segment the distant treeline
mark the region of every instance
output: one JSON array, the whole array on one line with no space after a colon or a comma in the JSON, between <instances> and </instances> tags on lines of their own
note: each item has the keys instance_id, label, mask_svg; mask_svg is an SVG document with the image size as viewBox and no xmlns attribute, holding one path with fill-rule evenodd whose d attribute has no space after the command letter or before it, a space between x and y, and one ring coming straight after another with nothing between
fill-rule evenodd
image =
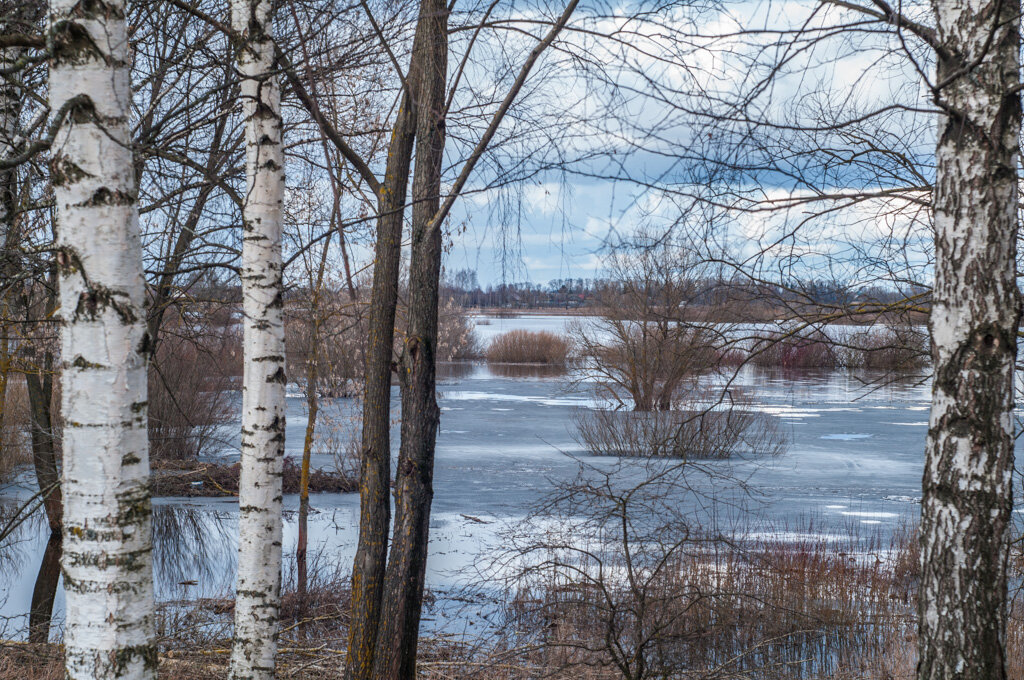
<instances>
[{"instance_id":1,"label":"distant treeline","mask_svg":"<svg viewBox=\"0 0 1024 680\"><path fill-rule=\"evenodd\" d=\"M929 288L913 285L904 290L880 286L860 286L840 281L818 280L795 281L779 284L740 279L701 278L688 281L687 307L703 308L711 316L723 321L767 321L804 315L836 314L853 321L873 321L880 315L908 315L911 321L923 321L928 310ZM602 309L608 306L608 300L634 284L630 282L598 278L576 278L554 279L546 283L523 282L480 286L475 270L459 270L445 281L446 294L463 307L506 309ZM657 287L643 282L653 297L658 297Z\"/></svg>"}]
</instances>

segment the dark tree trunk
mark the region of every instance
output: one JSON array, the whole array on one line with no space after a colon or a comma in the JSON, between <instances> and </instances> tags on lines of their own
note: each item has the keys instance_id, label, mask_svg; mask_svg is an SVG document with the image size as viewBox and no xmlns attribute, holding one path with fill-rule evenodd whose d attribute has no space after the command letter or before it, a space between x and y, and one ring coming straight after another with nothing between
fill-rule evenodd
<instances>
[{"instance_id":1,"label":"dark tree trunk","mask_svg":"<svg viewBox=\"0 0 1024 680\"><path fill-rule=\"evenodd\" d=\"M31 442L34 468L40 492L44 493L44 505L49 526L52 534L60 535L63 507L53 430L52 407L53 382L52 365L53 361L51 352L46 352L42 365L37 370L26 373L27 390L30 402L31 424Z\"/></svg>"},{"instance_id":2,"label":"dark tree trunk","mask_svg":"<svg viewBox=\"0 0 1024 680\"><path fill-rule=\"evenodd\" d=\"M60 574L60 567L62 539L61 533L51 533L43 555L33 590L30 607L28 642L33 643L44 643L48 641L55 597Z\"/></svg>"},{"instance_id":3,"label":"dark tree trunk","mask_svg":"<svg viewBox=\"0 0 1024 680\"><path fill-rule=\"evenodd\" d=\"M936 101L943 113L939 121L933 201L935 228L935 289L930 323L933 342L934 381L923 488L921 531L921 578L919 596L919 680L1001 680L1007 677L1005 658L1007 591L1008 530L1011 516L1014 430L1013 377L1021 306L1015 278L1018 182L1017 153L1021 121L1018 65L1020 2L933 0L938 40L945 49L938 57Z\"/></svg>"},{"instance_id":4,"label":"dark tree trunk","mask_svg":"<svg viewBox=\"0 0 1024 680\"><path fill-rule=\"evenodd\" d=\"M440 413L436 399L435 366L438 326L438 297L442 249L440 225L434 223L440 206L440 187L445 137L444 113L447 67L447 4L442 0L424 0L421 6L421 22L425 16L424 66L418 110L415 172L412 191L412 221L408 331L399 369L402 409L401 444L395 483L396 523L385 580L383 612L374 663L374 680L413 679L425 576L435 445Z\"/></svg>"},{"instance_id":5,"label":"dark tree trunk","mask_svg":"<svg viewBox=\"0 0 1024 680\"><path fill-rule=\"evenodd\" d=\"M418 56L420 51L422 19L417 27L406 86L390 139L385 176L378 193L378 211L374 271L368 323L368 337L365 361L360 483L360 524L358 544L353 569L351 611L345 679L350 680L370 680L374 662L373 658L379 625L390 527L390 409L394 332L404 211L416 128L416 89L419 78Z\"/></svg>"}]
</instances>

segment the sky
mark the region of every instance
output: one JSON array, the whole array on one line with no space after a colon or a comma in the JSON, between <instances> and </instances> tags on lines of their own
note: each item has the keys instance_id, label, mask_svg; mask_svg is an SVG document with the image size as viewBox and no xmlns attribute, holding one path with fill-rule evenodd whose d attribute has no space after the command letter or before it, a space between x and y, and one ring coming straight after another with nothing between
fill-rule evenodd
<instances>
[{"instance_id":1,"label":"sky","mask_svg":"<svg viewBox=\"0 0 1024 680\"><path fill-rule=\"evenodd\" d=\"M482 284L600 276L607 242L641 227L665 228L694 219L717 221L715 245L740 263L761 254L759 266L808 275L817 272L866 279L878 274L864 264L883 257L885 267L916 269L927 264L926 221L918 205L890 197L801 202L826 192L849 196L868 190L883 191L926 182L933 140L924 82L895 36L850 29L855 14L822 10L814 2L743 2L722 5L713 11L681 8L646 22L628 21L629 8L602 6L581 7L572 27L616 36L600 42L578 30L567 34L560 50L546 54L520 106L538 120L532 125L514 120L506 127L492 165L480 169L470 187L478 190L520 155L526 168L541 168L525 182L463 196L452 213L446 270L475 269ZM716 209L691 210L693 195L715 196ZM822 121L848 121L862 116L866 120L837 131L822 129ZM449 163L456 170L465 148L449 142ZM780 125L818 128L799 132L778 129ZM802 35L778 33L796 26L805 27ZM717 110L735 119L710 120ZM482 81L491 74L483 63L478 74ZM903 251L907 262L892 262ZM742 111L735 104L747 97Z\"/></svg>"}]
</instances>

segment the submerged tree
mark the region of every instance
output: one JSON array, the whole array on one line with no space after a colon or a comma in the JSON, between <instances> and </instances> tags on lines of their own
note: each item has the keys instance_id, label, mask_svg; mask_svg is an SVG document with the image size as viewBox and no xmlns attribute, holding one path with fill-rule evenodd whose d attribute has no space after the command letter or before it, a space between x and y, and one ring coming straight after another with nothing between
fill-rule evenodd
<instances>
[{"instance_id":1,"label":"submerged tree","mask_svg":"<svg viewBox=\"0 0 1024 680\"><path fill-rule=\"evenodd\" d=\"M146 416L146 366L149 347L145 326L142 252L136 203L137 191L130 140L129 46L124 3L118 0L84 5L73 0L51 0L50 23L54 46L50 67L50 106L63 120L53 146L51 167L59 224L60 300L64 324L62 336L63 452L64 525L63 568L66 597L65 661L67 677L76 679L156 678L157 658L151 552L151 515Z\"/></svg>"}]
</instances>

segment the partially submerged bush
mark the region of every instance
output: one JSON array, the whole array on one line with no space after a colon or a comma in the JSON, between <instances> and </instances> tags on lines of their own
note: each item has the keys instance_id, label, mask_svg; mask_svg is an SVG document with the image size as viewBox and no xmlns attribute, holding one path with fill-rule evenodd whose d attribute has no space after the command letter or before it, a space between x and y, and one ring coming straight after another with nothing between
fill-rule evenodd
<instances>
[{"instance_id":1,"label":"partially submerged bush","mask_svg":"<svg viewBox=\"0 0 1024 680\"><path fill-rule=\"evenodd\" d=\"M768 368L797 369L806 368L837 368L840 364L832 343L824 333L815 332L808 334L773 334L758 339L751 350L750 362L756 365Z\"/></svg>"},{"instance_id":2,"label":"partially submerged bush","mask_svg":"<svg viewBox=\"0 0 1024 680\"><path fill-rule=\"evenodd\" d=\"M916 371L926 367L928 360L928 338L926 332L909 326L888 326L872 328L853 333L846 343L846 358L845 365L851 368L861 368L902 371Z\"/></svg>"},{"instance_id":3,"label":"partially submerged bush","mask_svg":"<svg viewBox=\"0 0 1024 680\"><path fill-rule=\"evenodd\" d=\"M495 337L487 348L486 355L487 362L502 363L565 365L568 361L570 350L570 343L565 337L548 331L531 331L519 329L506 332Z\"/></svg>"},{"instance_id":4,"label":"partially submerged bush","mask_svg":"<svg viewBox=\"0 0 1024 680\"><path fill-rule=\"evenodd\" d=\"M722 363L740 364L748 361L755 365L767 368L798 369L811 368L863 368L896 371L916 371L926 366L928 359L928 340L926 332L909 326L874 326L845 333L840 329L829 330L829 336L823 331L799 333L773 333L757 338L751 346L748 354L735 350L723 355Z\"/></svg>"},{"instance_id":5,"label":"partially submerged bush","mask_svg":"<svg viewBox=\"0 0 1024 680\"><path fill-rule=\"evenodd\" d=\"M628 405L636 411L671 410L680 392L697 377L712 370L718 362L717 333L707 324L662 320L654 321L619 319L607 316L590 323L578 322L571 325L571 333L583 359L583 374L586 380L593 383L602 397L610 399L621 406Z\"/></svg>"},{"instance_id":6,"label":"partially submerged bush","mask_svg":"<svg viewBox=\"0 0 1024 680\"><path fill-rule=\"evenodd\" d=\"M779 454L787 439L771 416L737 408L719 410L694 411L655 411L651 412L595 410L581 410L575 416L578 439L594 455L629 457L672 458L691 460L724 459L739 455L763 456Z\"/></svg>"},{"instance_id":7,"label":"partially submerged bush","mask_svg":"<svg viewBox=\"0 0 1024 680\"><path fill-rule=\"evenodd\" d=\"M436 360L440 362L469 361L480 358L482 351L471 320L465 309L457 304L453 298L449 298L440 305L439 313L438 344L436 355Z\"/></svg>"}]
</instances>

